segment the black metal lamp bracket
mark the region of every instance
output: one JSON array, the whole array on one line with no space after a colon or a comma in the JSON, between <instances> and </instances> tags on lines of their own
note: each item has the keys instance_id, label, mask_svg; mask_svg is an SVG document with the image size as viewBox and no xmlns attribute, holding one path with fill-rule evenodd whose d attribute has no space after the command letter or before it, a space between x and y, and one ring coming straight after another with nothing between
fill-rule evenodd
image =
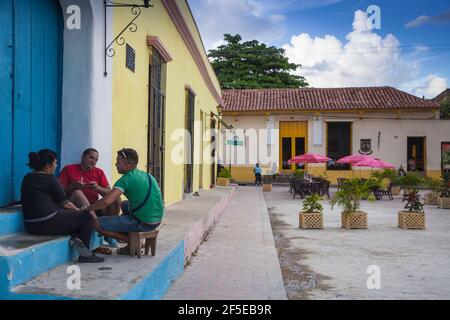
<instances>
[{"instance_id":1,"label":"black metal lamp bracket","mask_svg":"<svg viewBox=\"0 0 450 320\"><path fill-rule=\"evenodd\" d=\"M113 47L114 43L120 46L124 45L126 43L125 39L123 35L127 30L131 32L136 32L138 28L135 22L142 12L141 7L148 8L154 6L149 3L151 0L143 0L144 4L130 4L114 2L110 0L104 0L104 24L105 22L104 31L105 44L104 61L104 75L106 78L108 74L107 69L107 58L110 57L111 58L115 56L116 52ZM130 8L133 18L111 42L107 46L107 8L118 8L116 7Z\"/></svg>"}]
</instances>

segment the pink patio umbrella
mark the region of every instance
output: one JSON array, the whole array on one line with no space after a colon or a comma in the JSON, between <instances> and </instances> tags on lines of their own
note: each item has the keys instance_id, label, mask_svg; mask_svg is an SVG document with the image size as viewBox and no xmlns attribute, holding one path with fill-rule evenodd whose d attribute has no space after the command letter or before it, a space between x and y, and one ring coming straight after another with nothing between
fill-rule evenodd
<instances>
[{"instance_id":1,"label":"pink patio umbrella","mask_svg":"<svg viewBox=\"0 0 450 320\"><path fill-rule=\"evenodd\" d=\"M311 163L325 163L332 159L328 158L319 154L307 153L293 158L288 161L288 164L293 164L306 163L304 164Z\"/></svg>"},{"instance_id":2,"label":"pink patio umbrella","mask_svg":"<svg viewBox=\"0 0 450 320\"><path fill-rule=\"evenodd\" d=\"M353 165L364 160L372 159L376 159L368 155L356 154L354 155L349 155L342 158L336 161L336 163L341 164L348 164Z\"/></svg>"},{"instance_id":3,"label":"pink patio umbrella","mask_svg":"<svg viewBox=\"0 0 450 320\"><path fill-rule=\"evenodd\" d=\"M347 164L354 165L359 162L365 160L372 159L376 159L368 155L356 154L354 155L349 155L342 158L336 161L336 163L341 164ZM360 167L359 174L361 178L361 169Z\"/></svg>"},{"instance_id":4,"label":"pink patio umbrella","mask_svg":"<svg viewBox=\"0 0 450 320\"><path fill-rule=\"evenodd\" d=\"M307 153L309 154L304 154L293 158L288 161L288 164L310 163L325 163L332 159L329 158L318 154Z\"/></svg>"},{"instance_id":5,"label":"pink patio umbrella","mask_svg":"<svg viewBox=\"0 0 450 320\"><path fill-rule=\"evenodd\" d=\"M373 158L374 159L369 159L363 160L353 165L356 166L362 167L362 166L374 168L387 168L385 169L391 168L395 168L395 165L391 164L392 163L385 162L379 159Z\"/></svg>"}]
</instances>

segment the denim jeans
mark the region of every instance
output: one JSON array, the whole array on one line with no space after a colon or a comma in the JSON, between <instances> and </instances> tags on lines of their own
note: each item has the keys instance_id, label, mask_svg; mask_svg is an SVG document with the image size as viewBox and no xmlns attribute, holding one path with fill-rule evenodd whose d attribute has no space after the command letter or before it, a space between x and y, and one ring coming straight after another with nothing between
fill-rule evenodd
<instances>
[{"instance_id":1,"label":"denim jeans","mask_svg":"<svg viewBox=\"0 0 450 320\"><path fill-rule=\"evenodd\" d=\"M124 201L122 207L123 215L119 216L107 216L99 217L99 222L102 229L106 231L125 233L132 232L149 232L154 230L160 225L159 223L150 225L144 224L140 222L133 217L130 212L129 207L128 201Z\"/></svg>"}]
</instances>

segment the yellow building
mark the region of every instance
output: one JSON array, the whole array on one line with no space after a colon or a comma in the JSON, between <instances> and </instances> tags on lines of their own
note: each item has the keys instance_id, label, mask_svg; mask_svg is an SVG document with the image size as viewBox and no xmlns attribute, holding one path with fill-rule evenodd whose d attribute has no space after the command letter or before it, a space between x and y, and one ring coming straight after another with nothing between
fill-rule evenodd
<instances>
[{"instance_id":1,"label":"yellow building","mask_svg":"<svg viewBox=\"0 0 450 320\"><path fill-rule=\"evenodd\" d=\"M113 129L112 150L119 150L124 147L136 148L140 156L139 168L151 172L159 181L163 191L165 204L169 205L183 199L184 194L194 192L200 189L209 189L214 182L215 163L207 160L212 151L210 143L213 138L208 129L217 127L216 121L217 107L222 104L220 86L216 76L209 62L197 27L187 2L183 0L156 0L151 2L152 7L128 8L117 7L113 9L113 32L116 37L134 18L135 20L112 47L115 51L112 70L113 112ZM184 129L193 133L192 145L194 152L189 152L190 141L184 133ZM137 3L137 0L123 0L124 3ZM113 181L119 178L118 173L113 173Z\"/></svg>"}]
</instances>

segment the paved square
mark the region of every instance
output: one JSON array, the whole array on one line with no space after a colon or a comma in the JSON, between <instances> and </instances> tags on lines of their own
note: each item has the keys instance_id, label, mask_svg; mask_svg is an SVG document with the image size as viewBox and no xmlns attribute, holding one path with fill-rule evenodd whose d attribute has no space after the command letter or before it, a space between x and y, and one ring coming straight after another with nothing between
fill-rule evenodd
<instances>
[{"instance_id":1,"label":"paved square","mask_svg":"<svg viewBox=\"0 0 450 320\"><path fill-rule=\"evenodd\" d=\"M302 230L298 228L298 214L301 210L301 202L300 198L292 199L287 187L277 186L270 192L264 193L269 211L285 284L289 299L450 299L450 210L439 209L435 206L425 206L427 230L403 230L397 227L397 211L403 207L400 195L392 201L386 199L374 202L361 201L361 210L368 212L368 230L345 230L340 227L340 208L336 207L332 212L328 201L322 201L324 208L324 230ZM381 289L368 289L367 282L373 273L367 273L368 266L379 266ZM426 191L421 191L422 197Z\"/></svg>"}]
</instances>

